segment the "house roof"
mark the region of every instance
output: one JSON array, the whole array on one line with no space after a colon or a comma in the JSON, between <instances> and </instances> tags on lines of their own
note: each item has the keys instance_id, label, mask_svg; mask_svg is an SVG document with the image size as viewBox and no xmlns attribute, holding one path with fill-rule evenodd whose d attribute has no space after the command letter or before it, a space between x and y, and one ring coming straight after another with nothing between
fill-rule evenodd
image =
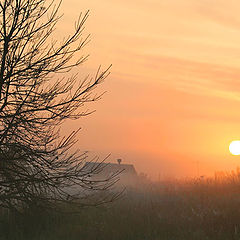
<instances>
[{"instance_id":1,"label":"house roof","mask_svg":"<svg viewBox=\"0 0 240 240\"><path fill-rule=\"evenodd\" d=\"M133 165L131 164L122 164L114 163L96 162L86 162L82 170L88 172L100 173L101 174L118 173L120 172L125 175L137 175L137 173Z\"/></svg>"}]
</instances>

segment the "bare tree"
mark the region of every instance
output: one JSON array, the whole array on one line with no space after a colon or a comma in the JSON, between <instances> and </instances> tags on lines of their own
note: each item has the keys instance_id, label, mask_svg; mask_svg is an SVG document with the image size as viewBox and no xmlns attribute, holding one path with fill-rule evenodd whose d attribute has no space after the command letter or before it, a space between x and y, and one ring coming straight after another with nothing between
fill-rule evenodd
<instances>
[{"instance_id":1,"label":"bare tree","mask_svg":"<svg viewBox=\"0 0 240 240\"><path fill-rule=\"evenodd\" d=\"M30 206L35 204L47 206L60 201L68 202L76 199L77 193L69 191L69 187L78 186L81 191L88 190L84 197L94 190L101 190L106 189L114 183L116 175L96 182L91 176L100 171L101 165L93 169L83 168L87 155L78 151L73 152L71 148L76 142L76 131L72 132L69 136L61 138L58 129L65 119L77 119L90 113L83 109L84 104L97 100L99 96L94 95L93 89L106 78L110 71L98 71L94 79L85 78L79 81L78 76L74 75L66 79L58 74L67 72L80 65L85 61L87 57L81 57L74 62L73 56L77 56L89 39L82 37L82 32L89 13L81 15L76 23L74 33L61 41L50 39L57 23L60 19L58 12L61 3L54 5L54 0L50 2L45 0L0 0L0 206L15 210L25 206ZM79 204L84 202L78 200Z\"/></svg>"}]
</instances>

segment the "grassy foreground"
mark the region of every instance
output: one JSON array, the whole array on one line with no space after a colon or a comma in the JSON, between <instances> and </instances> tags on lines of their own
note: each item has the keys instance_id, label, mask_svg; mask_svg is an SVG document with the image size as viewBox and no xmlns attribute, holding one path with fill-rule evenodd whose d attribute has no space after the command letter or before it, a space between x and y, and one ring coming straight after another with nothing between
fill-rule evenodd
<instances>
[{"instance_id":1,"label":"grassy foreground","mask_svg":"<svg viewBox=\"0 0 240 240\"><path fill-rule=\"evenodd\" d=\"M182 181L175 181L152 183L143 183L136 189L127 191L123 197L115 202L101 207L84 209L78 214L45 213L38 211L27 214L23 216L12 216L4 212L1 215L0 232L0 239L13 240L76 240L80 239L87 240L151 240L232 240L240 239L240 172L236 171L229 174L222 173L217 175L214 179L194 179Z\"/></svg>"}]
</instances>

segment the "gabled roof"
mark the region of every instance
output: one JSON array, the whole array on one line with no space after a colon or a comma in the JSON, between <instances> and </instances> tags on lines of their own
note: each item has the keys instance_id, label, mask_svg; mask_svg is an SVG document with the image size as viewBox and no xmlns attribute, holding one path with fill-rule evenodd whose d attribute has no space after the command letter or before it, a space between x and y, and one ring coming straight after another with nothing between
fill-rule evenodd
<instances>
[{"instance_id":1,"label":"gabled roof","mask_svg":"<svg viewBox=\"0 0 240 240\"><path fill-rule=\"evenodd\" d=\"M96 162L86 162L82 170L87 172L88 171L89 171L102 174L116 173L120 172L124 174L125 176L126 174L133 175L137 175L137 173L133 165L131 164L122 164L114 163Z\"/></svg>"}]
</instances>

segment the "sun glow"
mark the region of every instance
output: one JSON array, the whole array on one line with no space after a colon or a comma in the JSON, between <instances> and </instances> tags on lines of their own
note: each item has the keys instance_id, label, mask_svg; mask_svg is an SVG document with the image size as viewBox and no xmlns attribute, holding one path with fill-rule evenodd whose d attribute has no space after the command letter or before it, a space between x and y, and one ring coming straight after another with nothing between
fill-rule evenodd
<instances>
[{"instance_id":1,"label":"sun glow","mask_svg":"<svg viewBox=\"0 0 240 240\"><path fill-rule=\"evenodd\" d=\"M229 150L232 155L240 155L240 141L239 140L237 141L232 141L229 146Z\"/></svg>"}]
</instances>

